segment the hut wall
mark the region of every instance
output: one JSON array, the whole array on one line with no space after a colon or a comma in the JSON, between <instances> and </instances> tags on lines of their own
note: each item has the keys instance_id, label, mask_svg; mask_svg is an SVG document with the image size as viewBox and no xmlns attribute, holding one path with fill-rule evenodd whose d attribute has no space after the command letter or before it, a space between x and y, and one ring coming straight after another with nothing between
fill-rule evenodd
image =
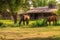
<instances>
[{"instance_id":1,"label":"hut wall","mask_svg":"<svg viewBox=\"0 0 60 40\"><path fill-rule=\"evenodd\" d=\"M30 17L30 19L38 19L47 17L52 15L54 13L29 13Z\"/></svg>"}]
</instances>

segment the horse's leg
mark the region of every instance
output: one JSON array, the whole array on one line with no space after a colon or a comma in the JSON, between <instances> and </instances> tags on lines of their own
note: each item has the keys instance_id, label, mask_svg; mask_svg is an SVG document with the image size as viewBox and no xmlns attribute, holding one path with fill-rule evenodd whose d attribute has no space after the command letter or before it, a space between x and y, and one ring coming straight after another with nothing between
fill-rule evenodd
<instances>
[{"instance_id":1,"label":"horse's leg","mask_svg":"<svg viewBox=\"0 0 60 40\"><path fill-rule=\"evenodd\" d=\"M55 20L55 24L57 24L57 20Z\"/></svg>"},{"instance_id":2,"label":"horse's leg","mask_svg":"<svg viewBox=\"0 0 60 40\"><path fill-rule=\"evenodd\" d=\"M26 20L26 24L28 25L29 24L29 20Z\"/></svg>"},{"instance_id":3,"label":"horse's leg","mask_svg":"<svg viewBox=\"0 0 60 40\"><path fill-rule=\"evenodd\" d=\"M48 22L46 19L46 25L48 25L47 21Z\"/></svg>"},{"instance_id":4,"label":"horse's leg","mask_svg":"<svg viewBox=\"0 0 60 40\"><path fill-rule=\"evenodd\" d=\"M55 26L57 24L57 20L54 20L53 23Z\"/></svg>"},{"instance_id":5,"label":"horse's leg","mask_svg":"<svg viewBox=\"0 0 60 40\"><path fill-rule=\"evenodd\" d=\"M25 25L25 20L23 20L23 25Z\"/></svg>"},{"instance_id":6,"label":"horse's leg","mask_svg":"<svg viewBox=\"0 0 60 40\"><path fill-rule=\"evenodd\" d=\"M57 25L57 20L58 22L57 18L57 16L55 21Z\"/></svg>"},{"instance_id":7,"label":"horse's leg","mask_svg":"<svg viewBox=\"0 0 60 40\"><path fill-rule=\"evenodd\" d=\"M53 25L55 25L55 21L53 21Z\"/></svg>"},{"instance_id":8,"label":"horse's leg","mask_svg":"<svg viewBox=\"0 0 60 40\"><path fill-rule=\"evenodd\" d=\"M19 21L19 27L21 25L22 19Z\"/></svg>"},{"instance_id":9,"label":"horse's leg","mask_svg":"<svg viewBox=\"0 0 60 40\"><path fill-rule=\"evenodd\" d=\"M51 25L51 21L49 21L49 25Z\"/></svg>"}]
</instances>

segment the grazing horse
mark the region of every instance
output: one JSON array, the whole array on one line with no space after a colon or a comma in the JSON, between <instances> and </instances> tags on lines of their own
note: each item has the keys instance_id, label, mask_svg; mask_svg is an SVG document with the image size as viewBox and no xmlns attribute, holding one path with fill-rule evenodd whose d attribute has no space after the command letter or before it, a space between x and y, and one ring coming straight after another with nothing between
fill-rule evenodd
<instances>
[{"instance_id":1,"label":"grazing horse","mask_svg":"<svg viewBox=\"0 0 60 40\"><path fill-rule=\"evenodd\" d=\"M50 25L52 21L54 25L55 24L57 23L57 16L56 15L52 15L52 16L47 17L46 23L50 22L49 23Z\"/></svg>"},{"instance_id":2,"label":"grazing horse","mask_svg":"<svg viewBox=\"0 0 60 40\"><path fill-rule=\"evenodd\" d=\"M29 20L30 18L28 14L22 14L21 18L19 22L19 26L20 25L22 21L25 26L25 21L27 25L29 24Z\"/></svg>"}]
</instances>

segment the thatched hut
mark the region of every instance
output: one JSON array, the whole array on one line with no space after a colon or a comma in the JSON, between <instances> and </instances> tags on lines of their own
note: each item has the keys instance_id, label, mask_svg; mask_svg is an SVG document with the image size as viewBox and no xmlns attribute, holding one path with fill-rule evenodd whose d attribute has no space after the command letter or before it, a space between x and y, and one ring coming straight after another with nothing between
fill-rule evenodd
<instances>
[{"instance_id":1,"label":"thatched hut","mask_svg":"<svg viewBox=\"0 0 60 40\"><path fill-rule=\"evenodd\" d=\"M56 15L55 12L57 11L57 7L51 8L50 8L47 6L43 7L40 7L34 8L30 10L29 10L25 13L29 14L31 19L38 19L42 17L47 17L51 15Z\"/></svg>"}]
</instances>

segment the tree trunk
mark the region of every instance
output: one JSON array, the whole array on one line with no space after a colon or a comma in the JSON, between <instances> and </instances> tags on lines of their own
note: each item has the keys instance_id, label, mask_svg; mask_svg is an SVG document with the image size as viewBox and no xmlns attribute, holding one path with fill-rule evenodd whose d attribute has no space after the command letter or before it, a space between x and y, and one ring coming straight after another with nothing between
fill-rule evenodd
<instances>
[{"instance_id":1,"label":"tree trunk","mask_svg":"<svg viewBox=\"0 0 60 40\"><path fill-rule=\"evenodd\" d=\"M17 22L17 13L12 13L13 18L14 22L15 25Z\"/></svg>"}]
</instances>

